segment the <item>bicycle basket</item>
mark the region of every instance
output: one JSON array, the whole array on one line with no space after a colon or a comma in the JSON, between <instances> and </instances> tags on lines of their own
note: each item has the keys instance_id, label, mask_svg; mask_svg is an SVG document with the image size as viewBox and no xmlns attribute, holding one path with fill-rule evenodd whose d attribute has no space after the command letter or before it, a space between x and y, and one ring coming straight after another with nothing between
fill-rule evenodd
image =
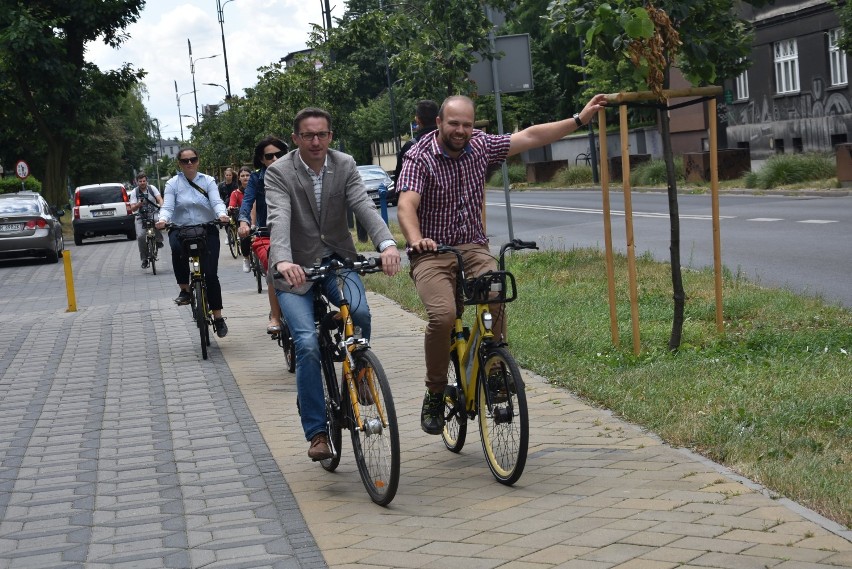
<instances>
[{"instance_id":1,"label":"bicycle basket","mask_svg":"<svg viewBox=\"0 0 852 569\"><path fill-rule=\"evenodd\" d=\"M472 305L488 303L507 303L516 299L516 285L514 276L509 271L489 271L477 277L466 279L464 286L465 305Z\"/></svg>"},{"instance_id":2,"label":"bicycle basket","mask_svg":"<svg viewBox=\"0 0 852 569\"><path fill-rule=\"evenodd\" d=\"M178 236L181 242L184 253L188 256L200 256L206 248L206 241L207 235L204 227L193 226L180 228Z\"/></svg>"}]
</instances>

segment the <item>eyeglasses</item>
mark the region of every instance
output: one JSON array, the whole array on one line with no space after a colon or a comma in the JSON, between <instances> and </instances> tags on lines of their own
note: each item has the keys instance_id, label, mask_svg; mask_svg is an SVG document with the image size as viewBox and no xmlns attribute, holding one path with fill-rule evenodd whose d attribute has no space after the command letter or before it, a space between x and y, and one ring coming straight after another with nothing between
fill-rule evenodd
<instances>
[{"instance_id":1,"label":"eyeglasses","mask_svg":"<svg viewBox=\"0 0 852 569\"><path fill-rule=\"evenodd\" d=\"M322 131L320 132L306 132L298 133L298 135L303 141L307 142L311 142L315 136L319 141L324 141L330 137L331 133L330 131Z\"/></svg>"},{"instance_id":2,"label":"eyeglasses","mask_svg":"<svg viewBox=\"0 0 852 569\"><path fill-rule=\"evenodd\" d=\"M199 158L196 156L192 156L194 157L185 158L181 158L180 157L179 162L184 165L194 164L198 162Z\"/></svg>"},{"instance_id":3,"label":"eyeglasses","mask_svg":"<svg viewBox=\"0 0 852 569\"><path fill-rule=\"evenodd\" d=\"M265 153L262 157L266 160L270 160L280 158L286 154L286 151L282 150L280 150L280 151L272 153Z\"/></svg>"}]
</instances>

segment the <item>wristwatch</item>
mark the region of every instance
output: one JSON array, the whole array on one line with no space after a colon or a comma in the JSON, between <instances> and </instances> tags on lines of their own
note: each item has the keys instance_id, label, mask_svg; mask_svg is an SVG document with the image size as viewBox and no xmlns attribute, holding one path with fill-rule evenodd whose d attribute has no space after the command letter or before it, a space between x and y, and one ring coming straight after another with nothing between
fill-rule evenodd
<instances>
[{"instance_id":1,"label":"wristwatch","mask_svg":"<svg viewBox=\"0 0 852 569\"><path fill-rule=\"evenodd\" d=\"M580 117L580 113L574 113L573 117L579 129L579 127L581 127L585 126Z\"/></svg>"}]
</instances>

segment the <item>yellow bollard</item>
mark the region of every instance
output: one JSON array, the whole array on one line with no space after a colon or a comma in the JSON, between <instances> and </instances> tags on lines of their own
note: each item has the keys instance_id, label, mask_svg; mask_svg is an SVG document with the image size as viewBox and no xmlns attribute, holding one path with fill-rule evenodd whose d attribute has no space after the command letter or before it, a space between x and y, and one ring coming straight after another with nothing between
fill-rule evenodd
<instances>
[{"instance_id":1,"label":"yellow bollard","mask_svg":"<svg viewBox=\"0 0 852 569\"><path fill-rule=\"evenodd\" d=\"M65 250L62 252L68 303L68 307L65 312L75 312L77 311L71 263L71 254L69 250Z\"/></svg>"}]
</instances>

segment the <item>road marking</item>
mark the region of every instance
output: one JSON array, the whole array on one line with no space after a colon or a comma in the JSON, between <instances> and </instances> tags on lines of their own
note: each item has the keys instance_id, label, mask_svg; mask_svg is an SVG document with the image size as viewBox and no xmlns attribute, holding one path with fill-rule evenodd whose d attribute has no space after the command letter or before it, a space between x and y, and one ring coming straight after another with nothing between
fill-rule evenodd
<instances>
[{"instance_id":1,"label":"road marking","mask_svg":"<svg viewBox=\"0 0 852 569\"><path fill-rule=\"evenodd\" d=\"M511 208L569 212L578 213L588 213L602 215L603 209L576 208L557 206L546 206L527 204L512 203ZM669 218L669 213L639 212L633 212L633 217L657 218ZM707 220L711 220L713 215L690 215L680 214L679 219ZM505 202L487 202L485 205L505 207ZM611 215L620 216L624 216L626 212L618 210L610 210ZM737 216L720 216L720 219L732 219Z\"/></svg>"},{"instance_id":2,"label":"road marking","mask_svg":"<svg viewBox=\"0 0 852 569\"><path fill-rule=\"evenodd\" d=\"M811 220L801 220L797 223L801 223L822 224L835 223L839 221L837 220L824 220L815 219Z\"/></svg>"},{"instance_id":3,"label":"road marking","mask_svg":"<svg viewBox=\"0 0 852 569\"><path fill-rule=\"evenodd\" d=\"M750 221L765 222L776 221L783 221L783 218L752 218L747 220Z\"/></svg>"}]
</instances>

